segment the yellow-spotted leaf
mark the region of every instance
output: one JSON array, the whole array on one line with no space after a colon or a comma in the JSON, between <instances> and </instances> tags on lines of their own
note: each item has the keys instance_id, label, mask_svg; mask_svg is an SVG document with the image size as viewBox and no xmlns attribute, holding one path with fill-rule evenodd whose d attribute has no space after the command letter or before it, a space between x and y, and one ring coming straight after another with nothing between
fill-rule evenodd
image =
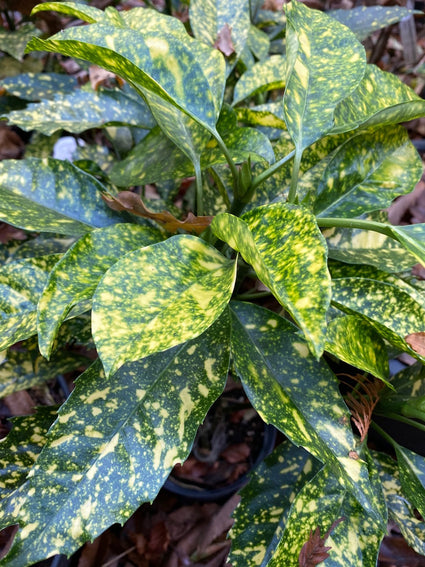
<instances>
[{"instance_id":1,"label":"yellow-spotted leaf","mask_svg":"<svg viewBox=\"0 0 425 567\"><path fill-rule=\"evenodd\" d=\"M115 9L109 8L102 19L95 23L66 29L47 40L33 40L28 48L56 52L90 61L126 79L145 99L159 125L170 138L174 140L195 164L199 165L199 155L211 133L217 135L215 127L219 114L224 91L225 69L224 59L219 52L190 37L181 22L154 11L138 8L119 13Z\"/></svg>"},{"instance_id":2,"label":"yellow-spotted leaf","mask_svg":"<svg viewBox=\"0 0 425 567\"><path fill-rule=\"evenodd\" d=\"M249 3L244 0L236 0L229 2L226 0L192 0L190 3L189 14L191 27L196 38L210 46L216 45L218 40L224 29L230 28L230 39L232 47L238 57L240 55L247 41L250 27L250 22Z\"/></svg>"},{"instance_id":3,"label":"yellow-spotted leaf","mask_svg":"<svg viewBox=\"0 0 425 567\"><path fill-rule=\"evenodd\" d=\"M245 99L256 94L275 89L283 88L285 85L285 79L284 79L286 64L286 58L280 55L273 55L265 61L261 61L253 65L249 70L245 72L236 84L233 97L233 106Z\"/></svg>"},{"instance_id":4,"label":"yellow-spotted leaf","mask_svg":"<svg viewBox=\"0 0 425 567\"><path fill-rule=\"evenodd\" d=\"M141 504L154 499L175 464L187 458L199 426L203 421L209 408L223 390L229 367L229 316L227 310L222 317L201 336L183 345L127 365L110 378L103 374L100 363L96 363L79 378L70 397L61 409L57 420L49 432L48 441L37 461L33 476L26 481L18 498L4 501L0 512L1 525L20 523L21 528L5 561L9 567L23 567L58 553L70 555L85 542L93 539L115 522L124 523Z\"/></svg>"},{"instance_id":5,"label":"yellow-spotted leaf","mask_svg":"<svg viewBox=\"0 0 425 567\"><path fill-rule=\"evenodd\" d=\"M331 467L341 486L348 490L366 511L379 523L383 522L375 491L370 481L367 463L356 454L356 440L351 430L349 413L340 393L337 379L323 361L317 361L309 352L307 344L295 326L274 313L252 304L232 302L232 352L236 370L252 404L264 420L278 428L295 444L305 448L318 459Z\"/></svg>"},{"instance_id":6,"label":"yellow-spotted leaf","mask_svg":"<svg viewBox=\"0 0 425 567\"><path fill-rule=\"evenodd\" d=\"M424 361L425 359L408 345L405 338L409 334L425 331L425 308L424 301L408 289L402 288L393 283L360 277L333 278L332 297L332 303L342 310L350 313L359 315L365 318L377 329L381 336L397 347L418 359Z\"/></svg>"},{"instance_id":7,"label":"yellow-spotted leaf","mask_svg":"<svg viewBox=\"0 0 425 567\"><path fill-rule=\"evenodd\" d=\"M263 126L282 130L286 130L286 125L284 120L282 107L280 103L267 103L267 104L250 107L236 107L235 110L238 120L243 123L255 126Z\"/></svg>"},{"instance_id":8,"label":"yellow-spotted leaf","mask_svg":"<svg viewBox=\"0 0 425 567\"><path fill-rule=\"evenodd\" d=\"M214 233L236 250L240 252L245 261L252 265L261 281L270 288L277 299L291 314L303 331L309 343L311 351L318 357L323 353L326 324L326 314L330 299L330 279L326 262L327 256L325 242L315 222L313 215L305 209L283 203L276 203L248 211L241 219L226 213L221 213L214 218L211 226Z\"/></svg>"},{"instance_id":9,"label":"yellow-spotted leaf","mask_svg":"<svg viewBox=\"0 0 425 567\"><path fill-rule=\"evenodd\" d=\"M35 463L46 441L46 435L48 430L54 421L57 415L57 409L50 407L38 407L35 414L23 417L16 417L11 419L13 426L11 431L0 445L0 502L7 498L24 483L28 474Z\"/></svg>"},{"instance_id":10,"label":"yellow-spotted leaf","mask_svg":"<svg viewBox=\"0 0 425 567\"><path fill-rule=\"evenodd\" d=\"M101 281L94 295L92 320L93 336L107 375L111 374L126 362L134 361L184 342L198 336L216 320L228 304L233 289L236 273L236 263L226 258L199 238L188 235L177 235L165 241L141 249L128 254L110 268Z\"/></svg>"},{"instance_id":11,"label":"yellow-spotted leaf","mask_svg":"<svg viewBox=\"0 0 425 567\"><path fill-rule=\"evenodd\" d=\"M317 10L312 10L297 0L294 0L285 6L287 19L286 52L287 62L284 107L287 126L299 154L307 147L330 131L333 126L333 115L335 107L356 88L363 76L366 63L364 48L349 29L332 18Z\"/></svg>"},{"instance_id":12,"label":"yellow-spotted leaf","mask_svg":"<svg viewBox=\"0 0 425 567\"><path fill-rule=\"evenodd\" d=\"M340 22L350 28L359 40L362 41L375 31L399 22L405 17L415 13L423 13L399 6L360 6L350 9L337 9L326 12Z\"/></svg>"},{"instance_id":13,"label":"yellow-spotted leaf","mask_svg":"<svg viewBox=\"0 0 425 567\"><path fill-rule=\"evenodd\" d=\"M324 542L325 549L321 558L334 567L371 567L376 564L380 541L385 533L385 529L381 529L372 523L365 513L340 485L329 467L323 467L296 495L283 529L283 534L267 566L271 567L309 565L307 556L307 562L300 562L301 552L305 544L311 540L312 534L319 528L321 538L326 538ZM374 547L374 563L363 561L362 544L360 537L363 532L367 532L367 540L370 547Z\"/></svg>"},{"instance_id":14,"label":"yellow-spotted leaf","mask_svg":"<svg viewBox=\"0 0 425 567\"><path fill-rule=\"evenodd\" d=\"M400 479L403 492L411 503L418 511L421 516L425 519L425 457L397 444L395 448Z\"/></svg>"},{"instance_id":15,"label":"yellow-spotted leaf","mask_svg":"<svg viewBox=\"0 0 425 567\"><path fill-rule=\"evenodd\" d=\"M59 130L65 130L72 133L79 133L92 128L100 128L112 125L129 125L149 129L156 125L151 113L140 97L135 98L117 90L108 90L104 89L96 91L82 89L69 94L58 94L51 100L45 100L39 103L31 103L23 110L18 110L2 115L7 118L9 123L17 126L26 131L36 130L48 136Z\"/></svg>"},{"instance_id":16,"label":"yellow-spotted leaf","mask_svg":"<svg viewBox=\"0 0 425 567\"><path fill-rule=\"evenodd\" d=\"M45 357L49 358L55 337L59 328L69 313L73 306L90 299L103 275L111 266L129 252L162 240L161 232L153 228L123 223L101 229L97 229L85 235L74 244L55 266L49 275L48 280L39 301L37 323L40 351Z\"/></svg>"},{"instance_id":17,"label":"yellow-spotted leaf","mask_svg":"<svg viewBox=\"0 0 425 567\"><path fill-rule=\"evenodd\" d=\"M6 77L0 81L0 87L6 90L7 94L21 98L25 100L34 101L44 99L52 100L57 93L71 93L78 88L78 83L75 77L63 74L55 73L26 73L10 77Z\"/></svg>"},{"instance_id":18,"label":"yellow-spotted leaf","mask_svg":"<svg viewBox=\"0 0 425 567\"><path fill-rule=\"evenodd\" d=\"M365 127L377 125L395 124L424 116L425 110L425 102L410 88L395 75L383 71L374 65L367 65L364 77L355 91L338 104L335 110L334 117L335 124L332 130L333 133L346 132L354 129L360 126Z\"/></svg>"},{"instance_id":19,"label":"yellow-spotted leaf","mask_svg":"<svg viewBox=\"0 0 425 567\"><path fill-rule=\"evenodd\" d=\"M388 356L384 341L376 331L368 322L361 318L354 315L347 315L333 319L328 322L325 350L338 358L351 365L367 372L379 378L386 383L388 383L389 371Z\"/></svg>"},{"instance_id":20,"label":"yellow-spotted leaf","mask_svg":"<svg viewBox=\"0 0 425 567\"><path fill-rule=\"evenodd\" d=\"M73 16L89 23L93 23L104 18L104 12L99 9L82 3L61 1L62 2L46 2L34 7L32 14L35 14L41 11L48 10L59 12L63 14Z\"/></svg>"},{"instance_id":21,"label":"yellow-spotted leaf","mask_svg":"<svg viewBox=\"0 0 425 567\"><path fill-rule=\"evenodd\" d=\"M50 271L61 256L56 254L37 258L33 258L12 262L3 266L0 270L0 349L6 348L21 340L28 338L36 333L36 323L37 303L45 284Z\"/></svg>"},{"instance_id":22,"label":"yellow-spotted leaf","mask_svg":"<svg viewBox=\"0 0 425 567\"><path fill-rule=\"evenodd\" d=\"M58 233L73 236L80 236L95 228L123 222L123 217L118 213L110 209L102 200L101 193L104 189L103 185L92 176L85 173L70 162L53 159L28 158L24 160L5 160L0 163L0 220L27 230Z\"/></svg>"},{"instance_id":23,"label":"yellow-spotted leaf","mask_svg":"<svg viewBox=\"0 0 425 567\"><path fill-rule=\"evenodd\" d=\"M422 264L425 264L425 224L419 223L419 224L400 226L391 226L390 230L393 237L411 254Z\"/></svg>"},{"instance_id":24,"label":"yellow-spotted leaf","mask_svg":"<svg viewBox=\"0 0 425 567\"><path fill-rule=\"evenodd\" d=\"M318 217L356 217L368 212L385 208L390 205L394 198L401 194L411 192L422 174L422 162L405 129L400 126L388 126L381 129L362 132L352 137L340 146L326 161L326 168L322 168L320 162L316 167L319 171L319 179L307 197L308 202Z\"/></svg>"},{"instance_id":25,"label":"yellow-spotted leaf","mask_svg":"<svg viewBox=\"0 0 425 567\"><path fill-rule=\"evenodd\" d=\"M229 561L233 567L251 567L258 566L265 567L273 554L274 549L280 538L280 533L291 506L291 499L318 470L321 466L311 455L301 448L296 447L289 442L283 442L275 450L251 475L250 482L241 490L241 501L234 513L235 522L229 534L232 543Z\"/></svg>"},{"instance_id":26,"label":"yellow-spotted leaf","mask_svg":"<svg viewBox=\"0 0 425 567\"><path fill-rule=\"evenodd\" d=\"M385 497L387 502L389 519L393 521L399 528L408 545L421 555L425 555L425 545L423 536L425 528L425 522L417 518L414 507L409 503L407 495L404 492L400 480L399 470L396 462L388 455L381 453L372 453L376 461L377 461Z\"/></svg>"},{"instance_id":27,"label":"yellow-spotted leaf","mask_svg":"<svg viewBox=\"0 0 425 567\"><path fill-rule=\"evenodd\" d=\"M23 61L23 58L27 44L33 37L41 34L41 30L37 29L34 24L29 22L22 25L15 31L9 30L2 27L0 30L0 50L10 54L11 56L20 61Z\"/></svg>"}]
</instances>

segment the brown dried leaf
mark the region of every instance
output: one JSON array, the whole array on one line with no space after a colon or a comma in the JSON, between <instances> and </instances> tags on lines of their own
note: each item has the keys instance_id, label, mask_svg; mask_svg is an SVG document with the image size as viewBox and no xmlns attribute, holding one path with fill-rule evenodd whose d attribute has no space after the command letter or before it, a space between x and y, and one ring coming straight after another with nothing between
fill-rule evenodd
<instances>
[{"instance_id":1,"label":"brown dried leaf","mask_svg":"<svg viewBox=\"0 0 425 567\"><path fill-rule=\"evenodd\" d=\"M425 357L425 332L418 332L414 333L408 335L404 337L407 344L416 352Z\"/></svg>"},{"instance_id":2,"label":"brown dried leaf","mask_svg":"<svg viewBox=\"0 0 425 567\"><path fill-rule=\"evenodd\" d=\"M232 28L226 23L221 29L218 33L217 38L213 46L220 51L226 56L232 55L235 51L233 43L231 38L231 34Z\"/></svg>"},{"instance_id":3,"label":"brown dried leaf","mask_svg":"<svg viewBox=\"0 0 425 567\"><path fill-rule=\"evenodd\" d=\"M329 557L328 551L332 548L330 546L326 547L324 544L331 533L339 523L343 521L346 518L338 518L332 525L322 538L320 535L320 527L316 527L314 534L311 529L309 538L302 548L299 555L299 567L314 567Z\"/></svg>"},{"instance_id":4,"label":"brown dried leaf","mask_svg":"<svg viewBox=\"0 0 425 567\"><path fill-rule=\"evenodd\" d=\"M250 455L251 451L250 446L246 443L236 443L231 445L221 452L221 456L229 463L234 464L238 463L245 462Z\"/></svg>"},{"instance_id":5,"label":"brown dried leaf","mask_svg":"<svg viewBox=\"0 0 425 567\"><path fill-rule=\"evenodd\" d=\"M120 87L124 84L122 79L118 77L115 73L113 73L95 65L91 65L89 68L89 78L92 88L95 90L102 86L109 88L114 87L117 83Z\"/></svg>"},{"instance_id":6,"label":"brown dried leaf","mask_svg":"<svg viewBox=\"0 0 425 567\"><path fill-rule=\"evenodd\" d=\"M15 416L28 415L34 413L35 402L31 397L27 391L23 390L18 392L13 393L5 397L3 401L9 409L12 415Z\"/></svg>"},{"instance_id":7,"label":"brown dried leaf","mask_svg":"<svg viewBox=\"0 0 425 567\"><path fill-rule=\"evenodd\" d=\"M24 144L19 135L12 130L3 123L0 123L0 160L7 159L16 159L21 157L24 149Z\"/></svg>"}]
</instances>

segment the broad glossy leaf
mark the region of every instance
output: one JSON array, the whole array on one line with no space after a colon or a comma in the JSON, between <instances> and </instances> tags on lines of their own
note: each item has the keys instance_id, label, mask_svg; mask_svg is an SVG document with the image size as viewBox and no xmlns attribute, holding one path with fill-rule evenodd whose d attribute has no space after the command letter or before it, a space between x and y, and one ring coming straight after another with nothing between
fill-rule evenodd
<instances>
[{"instance_id":1,"label":"broad glossy leaf","mask_svg":"<svg viewBox=\"0 0 425 567\"><path fill-rule=\"evenodd\" d=\"M396 75L383 71L374 65L367 65L364 77L355 91L338 104L335 110L334 119L335 123L332 132L338 133L355 129L359 126L365 127L376 125L396 124L424 116L425 112L425 103L416 93L400 80Z\"/></svg>"},{"instance_id":2,"label":"broad glossy leaf","mask_svg":"<svg viewBox=\"0 0 425 567\"><path fill-rule=\"evenodd\" d=\"M407 498L423 517L425 517L425 457L418 454L404 447L397 445L395 449L399 471L400 480L403 492Z\"/></svg>"},{"instance_id":3,"label":"broad glossy leaf","mask_svg":"<svg viewBox=\"0 0 425 567\"><path fill-rule=\"evenodd\" d=\"M256 126L261 126L278 129L286 130L286 125L283 116L283 112L281 103L267 103L267 104L250 107L240 107L234 108L239 121L248 124Z\"/></svg>"},{"instance_id":4,"label":"broad glossy leaf","mask_svg":"<svg viewBox=\"0 0 425 567\"><path fill-rule=\"evenodd\" d=\"M286 88L284 98L284 107L287 126L299 153L331 130L333 126L333 112L338 103L355 89L363 77L366 62L364 49L349 29L323 13L310 9L300 2L294 0L285 6L287 21L286 47L287 55Z\"/></svg>"},{"instance_id":5,"label":"broad glossy leaf","mask_svg":"<svg viewBox=\"0 0 425 567\"><path fill-rule=\"evenodd\" d=\"M111 378L106 378L97 362L81 376L49 434L48 442L39 458L33 475L22 488L19 494L5 503L0 512L2 524L19 522L22 527L7 558L7 566L24 567L40 559L59 553L70 554L86 541L91 540L113 523L123 523L142 503L153 500L175 464L188 456L197 431L209 408L224 388L229 365L229 321L227 313L200 337L183 345L127 365Z\"/></svg>"},{"instance_id":6,"label":"broad glossy leaf","mask_svg":"<svg viewBox=\"0 0 425 567\"><path fill-rule=\"evenodd\" d=\"M63 14L73 16L89 23L93 23L104 18L104 12L98 8L92 7L82 3L61 1L62 2L48 2L35 6L31 14L35 14L41 11L48 10L59 12Z\"/></svg>"},{"instance_id":7,"label":"broad glossy leaf","mask_svg":"<svg viewBox=\"0 0 425 567\"><path fill-rule=\"evenodd\" d=\"M251 475L250 482L241 490L241 501L234 514L235 522L229 534L232 543L229 561L233 567L243 567L266 566L280 538L292 500L302 486L317 472L319 464L304 450L293 445L289 442L283 442L275 450Z\"/></svg>"},{"instance_id":8,"label":"broad glossy leaf","mask_svg":"<svg viewBox=\"0 0 425 567\"><path fill-rule=\"evenodd\" d=\"M300 563L298 559L303 545L310 539L310 532L314 532L319 527L322 538L338 519L343 519L333 529L331 534L326 538L325 546L332 548L328 550L329 558L325 562L333 567L375 567L378 548L385 530L371 524L370 519L356 502L352 500L346 492L339 484L330 467L324 467L306 484L295 497L285 525L282 537L267 567L279 567L283 565L290 567L298 567ZM374 538L375 548L375 562L363 562L362 543L359 537L359 532L368 531L369 546Z\"/></svg>"},{"instance_id":9,"label":"broad glossy leaf","mask_svg":"<svg viewBox=\"0 0 425 567\"><path fill-rule=\"evenodd\" d=\"M382 453L373 452L373 456L378 463L380 476L385 497L387 501L389 517L398 526L408 545L421 555L425 555L425 545L424 538L425 522L417 519L413 508L407 500L401 486L397 464L391 457Z\"/></svg>"},{"instance_id":10,"label":"broad glossy leaf","mask_svg":"<svg viewBox=\"0 0 425 567\"><path fill-rule=\"evenodd\" d=\"M76 242L54 267L50 274L38 305L38 318L37 322L40 351L46 358L50 356L52 345L60 326L74 305L91 298L99 282L107 270L117 261L128 252L162 240L161 232L153 228L129 224L121 224L91 231Z\"/></svg>"},{"instance_id":11,"label":"broad glossy leaf","mask_svg":"<svg viewBox=\"0 0 425 567\"><path fill-rule=\"evenodd\" d=\"M405 17L418 12L399 6L360 6L350 9L337 9L326 12L341 23L349 27L359 40L362 41L375 31L399 22Z\"/></svg>"},{"instance_id":12,"label":"broad glossy leaf","mask_svg":"<svg viewBox=\"0 0 425 567\"><path fill-rule=\"evenodd\" d=\"M286 58L279 55L273 55L264 61L260 61L243 74L236 84L234 91L233 102L233 106L245 99L256 94L267 91L285 87L285 81L284 77L285 73Z\"/></svg>"},{"instance_id":13,"label":"broad glossy leaf","mask_svg":"<svg viewBox=\"0 0 425 567\"><path fill-rule=\"evenodd\" d=\"M270 205L256 208L239 218L226 213L219 214L214 218L211 226L214 233L242 255L246 262L252 265L261 281L270 288L277 299L289 312L305 333L311 349L318 358L323 352L326 323L326 314L330 299L330 279L327 268L325 243L312 215L305 209L283 203L277 203Z\"/></svg>"},{"instance_id":14,"label":"broad glossy leaf","mask_svg":"<svg viewBox=\"0 0 425 567\"><path fill-rule=\"evenodd\" d=\"M401 194L410 192L422 175L422 162L405 129L399 126L389 126L378 130L362 132L352 137L335 151L326 161L326 166L323 171L320 162L316 167L320 176L307 198L316 215L320 217L356 217L362 214L389 206L395 197ZM316 178L314 169L309 172L310 177Z\"/></svg>"},{"instance_id":15,"label":"broad glossy leaf","mask_svg":"<svg viewBox=\"0 0 425 567\"><path fill-rule=\"evenodd\" d=\"M34 231L51 232L73 236L80 236L94 228L111 225L123 221L123 217L108 207L101 198L101 192L105 188L93 177L86 174L69 162L52 159L45 160L33 158L23 160L5 160L0 163L0 219L12 225Z\"/></svg>"},{"instance_id":16,"label":"broad glossy leaf","mask_svg":"<svg viewBox=\"0 0 425 567\"><path fill-rule=\"evenodd\" d=\"M392 234L404 248L414 256L415 256L420 263L425 264L425 224L419 224L400 226L392 226L390 230Z\"/></svg>"},{"instance_id":17,"label":"broad glossy leaf","mask_svg":"<svg viewBox=\"0 0 425 567\"><path fill-rule=\"evenodd\" d=\"M177 235L165 241L141 249L128 254L110 268L99 285L93 297L93 336L107 375L111 374L126 362L140 359L146 356L169 348L198 336L216 320L225 308L233 290L236 272L236 263L226 258L199 238L187 235Z\"/></svg>"},{"instance_id":18,"label":"broad glossy leaf","mask_svg":"<svg viewBox=\"0 0 425 567\"><path fill-rule=\"evenodd\" d=\"M57 93L71 93L79 86L76 78L68 75L56 73L27 73L11 77L1 80L0 87L6 90L7 93L26 100L32 101L44 99L53 99Z\"/></svg>"},{"instance_id":19,"label":"broad glossy leaf","mask_svg":"<svg viewBox=\"0 0 425 567\"><path fill-rule=\"evenodd\" d=\"M29 104L24 110L14 111L4 115L10 123L17 126L26 131L35 130L49 136L59 130L65 130L72 133L79 133L92 128L100 128L115 124L126 124L148 129L152 128L155 124L153 117L141 98L137 100L118 90L108 90L104 89L96 91L81 89L72 93L55 95L52 100L45 100L39 103Z\"/></svg>"},{"instance_id":20,"label":"broad glossy leaf","mask_svg":"<svg viewBox=\"0 0 425 567\"><path fill-rule=\"evenodd\" d=\"M51 255L43 257L27 259L10 263L0 268L0 349L6 348L21 340L28 338L36 333L36 313L38 299L46 282L48 274L60 257L60 255Z\"/></svg>"},{"instance_id":21,"label":"broad glossy leaf","mask_svg":"<svg viewBox=\"0 0 425 567\"><path fill-rule=\"evenodd\" d=\"M425 323L425 308L423 302L419 302L409 291L387 282L357 277L333 279L332 302L338 307L345 311L363 316L373 325L384 338L402 350L408 352L417 359L424 360L421 356L410 348L404 339L408 334L424 331Z\"/></svg>"},{"instance_id":22,"label":"broad glossy leaf","mask_svg":"<svg viewBox=\"0 0 425 567\"><path fill-rule=\"evenodd\" d=\"M262 61L267 58L270 48L270 40L267 34L254 25L251 25L249 29L247 41L244 49L240 56L241 61L247 69L251 68L255 63L257 61Z\"/></svg>"},{"instance_id":23,"label":"broad glossy leaf","mask_svg":"<svg viewBox=\"0 0 425 567\"><path fill-rule=\"evenodd\" d=\"M0 501L9 497L19 486L25 482L27 476L37 459L40 452L46 441L46 435L49 428L55 419L57 414L56 408L46 407L38 407L35 414L23 417L16 417L11 419L13 426L12 430L0 444Z\"/></svg>"},{"instance_id":24,"label":"broad glossy leaf","mask_svg":"<svg viewBox=\"0 0 425 567\"><path fill-rule=\"evenodd\" d=\"M250 20L249 3L244 0L236 0L229 2L226 0L191 0L189 11L190 23L195 37L208 45L213 46L216 42L220 33L225 27L229 27L231 31L231 42L236 55L239 56L243 49L247 40L250 27Z\"/></svg>"},{"instance_id":25,"label":"broad glossy leaf","mask_svg":"<svg viewBox=\"0 0 425 567\"><path fill-rule=\"evenodd\" d=\"M383 411L396 409L397 413L405 413L403 407L404 405L417 408L417 404L425 397L425 366L418 362L417 363L404 369L392 376L391 381L393 389L386 389L381 393L380 400L377 407L379 411L380 407Z\"/></svg>"},{"instance_id":26,"label":"broad glossy leaf","mask_svg":"<svg viewBox=\"0 0 425 567\"><path fill-rule=\"evenodd\" d=\"M37 29L33 23L25 23L19 27L16 31L5 30L4 28L0 29L0 50L10 54L17 60L22 61L27 44L33 37L41 34L41 30Z\"/></svg>"},{"instance_id":27,"label":"broad glossy leaf","mask_svg":"<svg viewBox=\"0 0 425 567\"><path fill-rule=\"evenodd\" d=\"M294 325L272 312L251 304L232 302L232 351L235 365L251 403L267 423L271 423L281 430L294 444L303 446L314 456L331 467L340 484L350 491L368 513L382 524L382 520L366 462L359 458L353 458L357 443L351 431L349 414L338 388L338 381L323 360L318 362L309 353L307 344Z\"/></svg>"},{"instance_id":28,"label":"broad glossy leaf","mask_svg":"<svg viewBox=\"0 0 425 567\"><path fill-rule=\"evenodd\" d=\"M87 359L72 353L61 352L53 358L51 362L47 362L43 357L39 356L34 360L28 352L22 352L8 349L6 360L0 363L0 398L21 390L27 389L57 377L58 375L77 370L82 364L87 363Z\"/></svg>"},{"instance_id":29,"label":"broad glossy leaf","mask_svg":"<svg viewBox=\"0 0 425 567\"><path fill-rule=\"evenodd\" d=\"M388 384L389 370L387 349L383 340L373 327L365 320L353 315L347 315L342 317L338 317L328 322L325 350L347 363L376 376Z\"/></svg>"}]
</instances>

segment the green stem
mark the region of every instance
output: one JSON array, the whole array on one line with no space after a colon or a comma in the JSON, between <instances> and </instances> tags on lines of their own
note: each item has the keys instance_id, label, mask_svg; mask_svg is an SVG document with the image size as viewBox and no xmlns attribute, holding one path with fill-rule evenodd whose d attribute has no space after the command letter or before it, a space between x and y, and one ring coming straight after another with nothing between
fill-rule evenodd
<instances>
[{"instance_id":1,"label":"green stem","mask_svg":"<svg viewBox=\"0 0 425 567\"><path fill-rule=\"evenodd\" d=\"M172 16L172 0L165 0L165 4L166 10L165 10L168 15Z\"/></svg>"},{"instance_id":2,"label":"green stem","mask_svg":"<svg viewBox=\"0 0 425 567\"><path fill-rule=\"evenodd\" d=\"M381 415L381 416L390 418L400 422L405 423L420 430L425 432L425 425L417 422L412 419L406 417L392 412L376 412L375 411L376 415Z\"/></svg>"},{"instance_id":3,"label":"green stem","mask_svg":"<svg viewBox=\"0 0 425 567\"><path fill-rule=\"evenodd\" d=\"M194 164L195 169L196 189L196 210L198 216L204 216L203 193L203 187L201 167L199 162Z\"/></svg>"},{"instance_id":4,"label":"green stem","mask_svg":"<svg viewBox=\"0 0 425 567\"><path fill-rule=\"evenodd\" d=\"M374 422L372 420L371 424L372 428L376 430L393 448L395 448L399 446L391 436L386 433L383 429Z\"/></svg>"},{"instance_id":5,"label":"green stem","mask_svg":"<svg viewBox=\"0 0 425 567\"><path fill-rule=\"evenodd\" d=\"M219 145L225 157L231 171L234 182L234 187L236 187L238 180L238 171L228 150L228 149L220 135L216 130L213 134Z\"/></svg>"},{"instance_id":6,"label":"green stem","mask_svg":"<svg viewBox=\"0 0 425 567\"><path fill-rule=\"evenodd\" d=\"M249 192L252 195L257 187L266 180L270 177L277 171L286 163L295 156L295 150L287 155L276 162L267 169L261 173L252 180Z\"/></svg>"},{"instance_id":7,"label":"green stem","mask_svg":"<svg viewBox=\"0 0 425 567\"><path fill-rule=\"evenodd\" d=\"M296 150L294 157L294 161L292 175L290 188L288 196L288 203L292 204L295 203L297 191L298 181L302 155L302 151Z\"/></svg>"},{"instance_id":8,"label":"green stem","mask_svg":"<svg viewBox=\"0 0 425 567\"><path fill-rule=\"evenodd\" d=\"M260 292L248 292L238 295L235 296L235 299L242 301L261 298L270 296L271 292L267 291L264 291Z\"/></svg>"},{"instance_id":9,"label":"green stem","mask_svg":"<svg viewBox=\"0 0 425 567\"><path fill-rule=\"evenodd\" d=\"M344 218L338 218L316 217L316 221L319 227L324 228L345 228L367 230L371 230L385 235L394 239L396 239L392 231L391 225L376 222L353 218L354 219Z\"/></svg>"}]
</instances>

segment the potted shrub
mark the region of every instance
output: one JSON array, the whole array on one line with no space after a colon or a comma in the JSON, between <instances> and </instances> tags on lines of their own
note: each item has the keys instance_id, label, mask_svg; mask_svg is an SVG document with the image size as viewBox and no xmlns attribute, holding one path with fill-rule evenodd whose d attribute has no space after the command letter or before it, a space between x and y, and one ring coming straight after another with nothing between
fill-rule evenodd
<instances>
[{"instance_id":1,"label":"potted shrub","mask_svg":"<svg viewBox=\"0 0 425 567\"><path fill-rule=\"evenodd\" d=\"M0 163L0 219L27 232L28 240L3 247L0 280L3 395L50 377L82 364L64 357L70 343L94 345L99 356L80 376L62 407L43 407L32 416L16 418L1 448L1 526L20 524L14 543L0 565L22 567L59 553L70 554L115 522L123 523L142 502L153 501L175 464L185 460L206 413L222 391L231 365L255 410L288 438L253 476L236 511L231 556L232 565L315 565L329 556L332 565L374 565L389 516L397 522L409 544L424 555L425 463L421 455L396 443L374 420L372 413L390 414L423 429L424 286L411 276L410 267L425 260L425 226L390 226L383 211L395 197L411 191L423 172L421 162L401 122L425 115L425 103L397 78L366 62L365 50L340 14L326 15L294 0L281 13L260 10L261 2L205 3L192 0L189 11L191 35L179 20L151 9L103 10L72 2L45 2L33 11L52 10L85 21L46 39L32 38L26 51L53 52L93 63L111 72L113 85L81 88L52 74L24 75L2 82L9 95L35 101L3 114L11 123L31 132L49 146L60 129L77 134L92 128L107 128L111 153L93 144L78 148L73 162L49 158L44 145L23 158ZM387 358L393 351L410 353L418 365L390 381ZM323 353L363 371L342 390ZM394 456L371 451L366 442L371 423L394 448ZM382 9L369 13L370 29L400 19L406 11ZM24 340L25 349L10 348ZM157 199L149 198L154 183Z\"/></svg>"}]
</instances>

